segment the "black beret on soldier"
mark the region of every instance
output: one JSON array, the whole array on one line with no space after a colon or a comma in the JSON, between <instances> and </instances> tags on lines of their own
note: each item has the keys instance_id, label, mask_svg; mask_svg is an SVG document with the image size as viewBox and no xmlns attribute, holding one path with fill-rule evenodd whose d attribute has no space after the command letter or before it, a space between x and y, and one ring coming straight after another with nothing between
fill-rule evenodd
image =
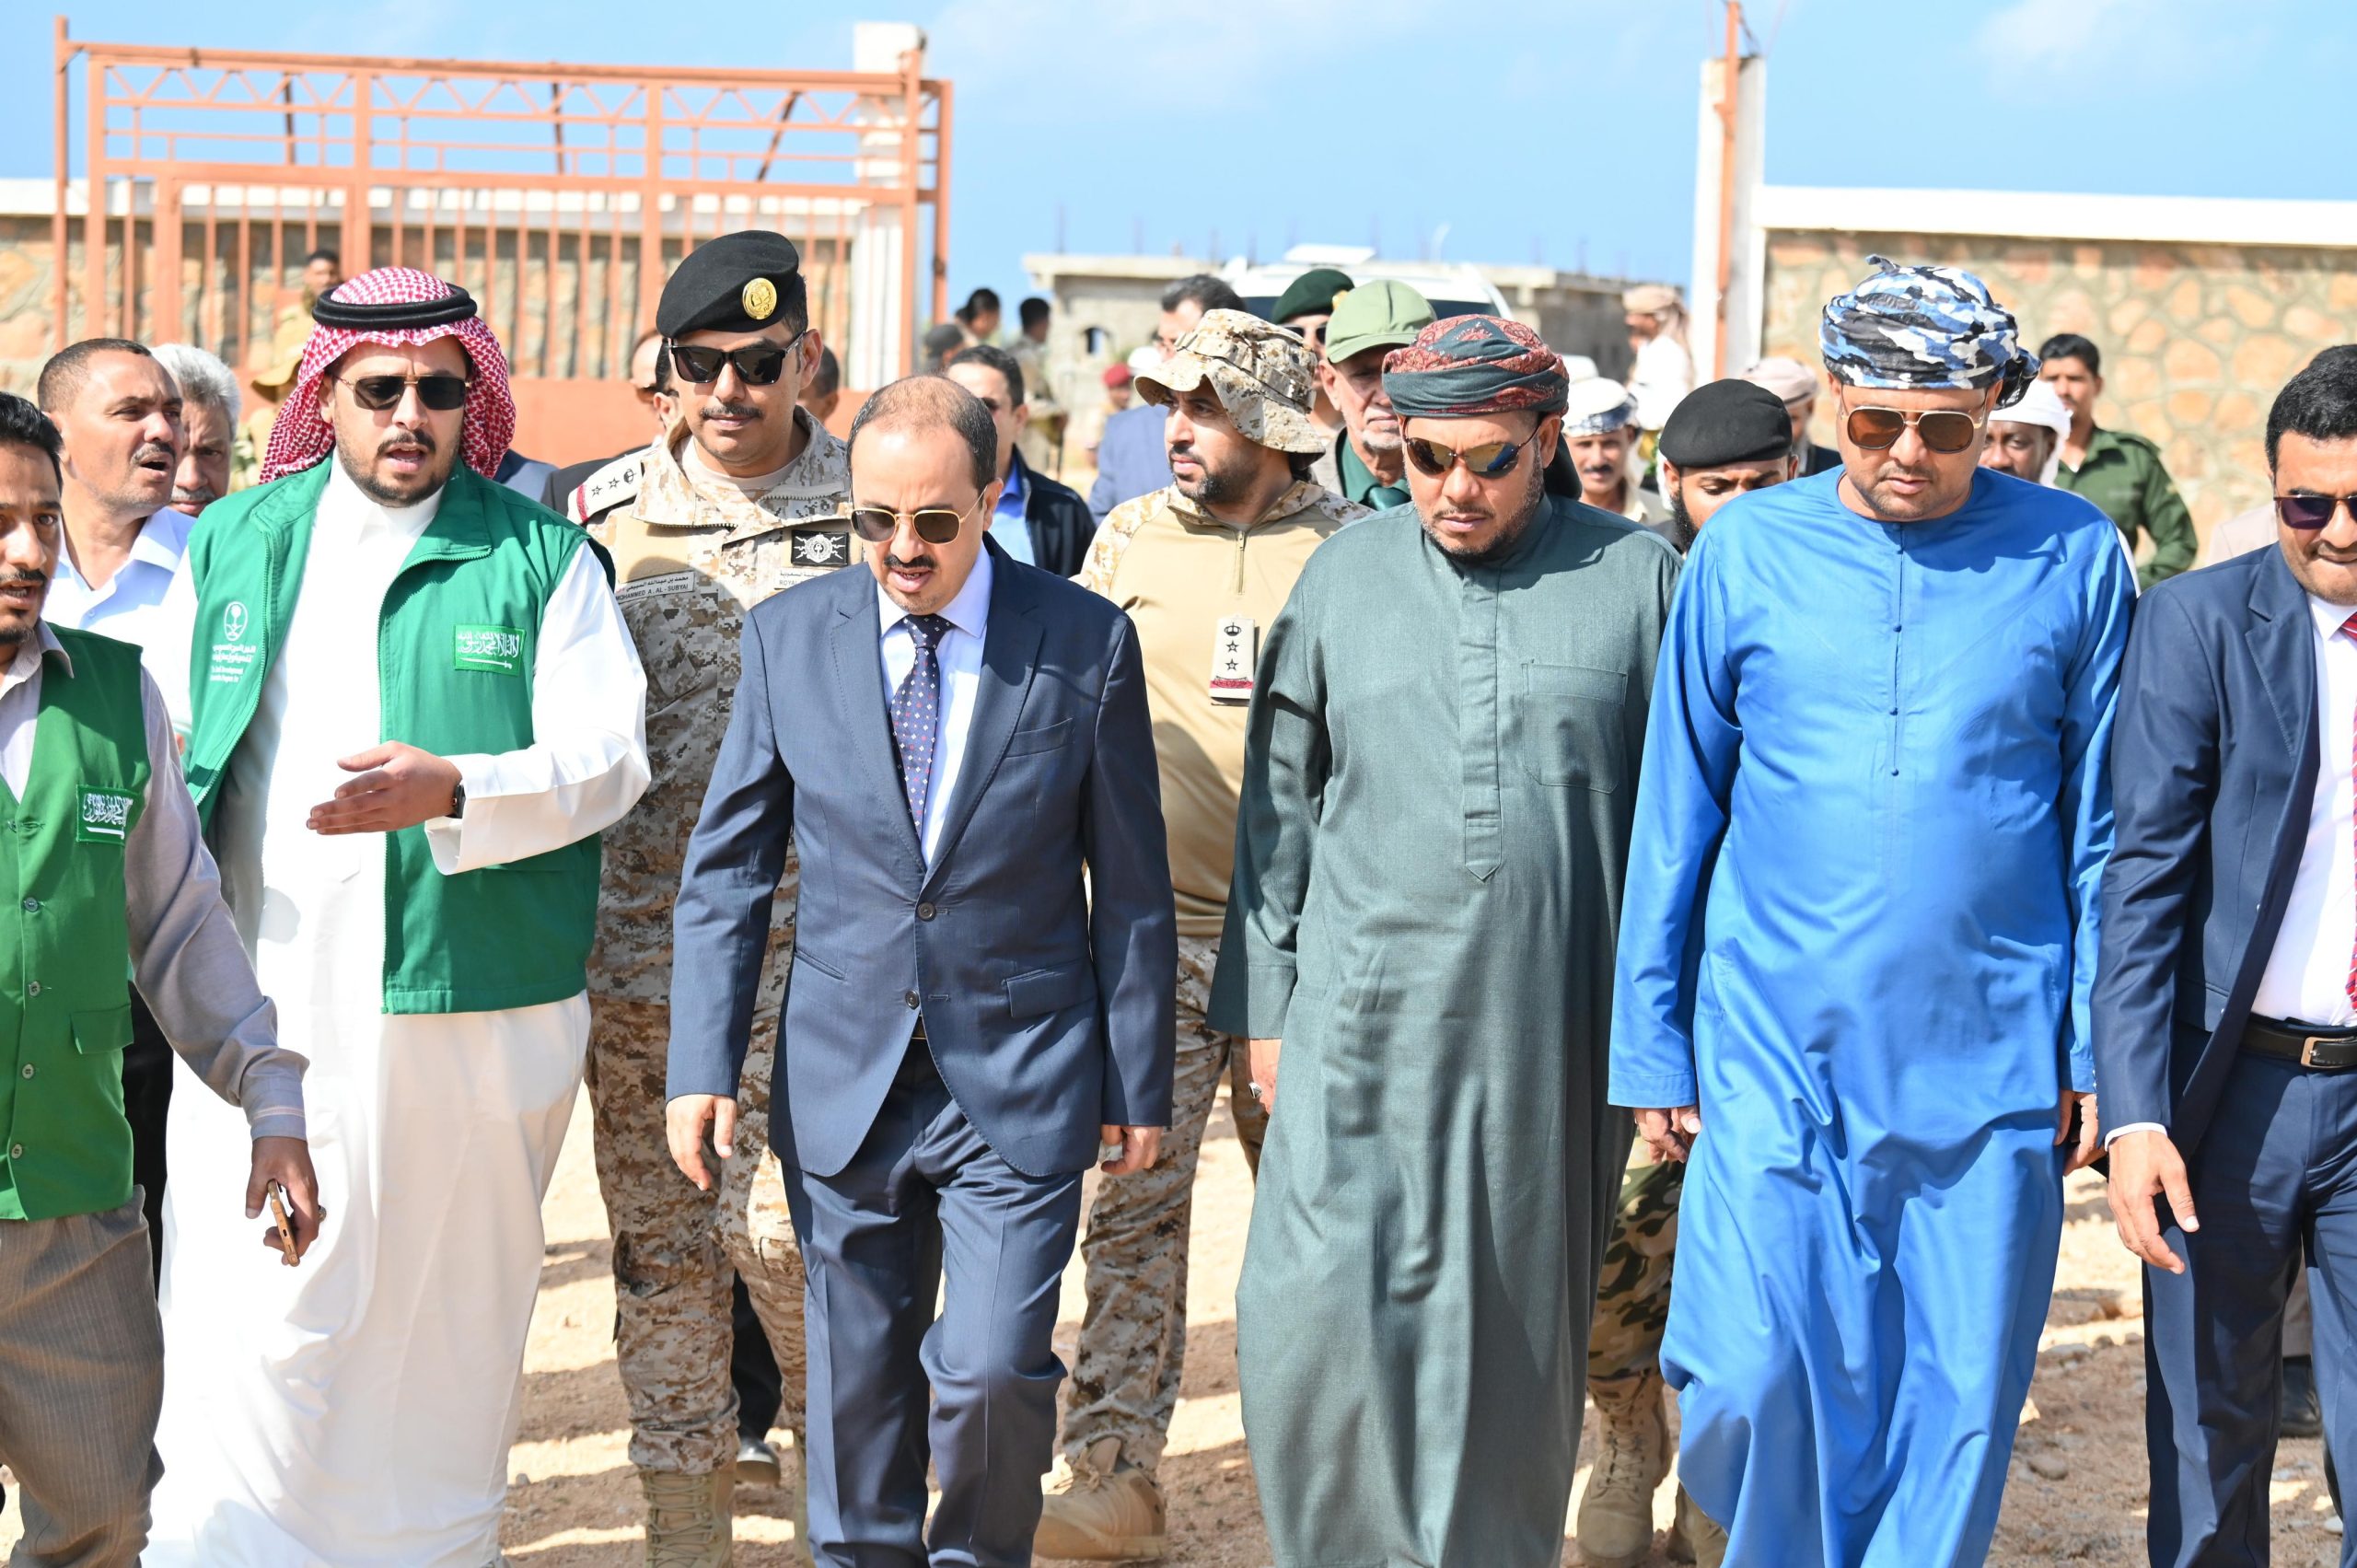
<instances>
[{"instance_id":1,"label":"black beret on soldier","mask_svg":"<svg viewBox=\"0 0 2357 1568\"><path fill-rule=\"evenodd\" d=\"M755 332L785 318L801 317L807 309L796 247L783 235L762 230L746 230L725 235L696 246L679 264L665 285L657 306L656 328L667 339L675 341L692 331Z\"/></svg>"}]
</instances>

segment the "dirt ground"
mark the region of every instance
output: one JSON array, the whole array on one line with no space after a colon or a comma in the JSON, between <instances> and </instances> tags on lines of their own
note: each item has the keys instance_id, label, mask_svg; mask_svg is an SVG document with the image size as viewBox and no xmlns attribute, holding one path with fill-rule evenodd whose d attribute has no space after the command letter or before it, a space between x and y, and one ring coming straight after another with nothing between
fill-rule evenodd
<instances>
[{"instance_id":1,"label":"dirt ground","mask_svg":"<svg viewBox=\"0 0 2357 1568\"><path fill-rule=\"evenodd\" d=\"M2028 1414L2016 1447L1992 1563L2135 1568L2143 1562L2142 1357L2134 1268L2114 1238L2097 1180L2084 1173L2071 1183L2059 1279ZM613 1306L606 1222L592 1167L586 1103L577 1112L546 1209L548 1248L528 1355L522 1431L511 1455L511 1490L503 1545L518 1568L618 1568L641 1561L638 1493L626 1457L627 1425L610 1344ZM1234 1356L1233 1300L1249 1210L1250 1183L1222 1105L1205 1151L1197 1194L1186 1378L1162 1475L1170 1495L1171 1563L1260 1568L1270 1561L1242 1433ZM2274 1469L2275 1561L2284 1568L2327 1568L2339 1555L2316 1442L2286 1442ZM746 1568L783 1568L795 1562L791 1487L739 1492L737 1561ZM1078 1265L1066 1275L1059 1347L1069 1357L1082 1307ZM18 1528L13 1496L0 1524L0 1548L13 1544ZM1666 1529L1675 1488L1665 1486L1656 1501L1657 1523ZM1567 1539L1563 1562L1580 1562Z\"/></svg>"}]
</instances>

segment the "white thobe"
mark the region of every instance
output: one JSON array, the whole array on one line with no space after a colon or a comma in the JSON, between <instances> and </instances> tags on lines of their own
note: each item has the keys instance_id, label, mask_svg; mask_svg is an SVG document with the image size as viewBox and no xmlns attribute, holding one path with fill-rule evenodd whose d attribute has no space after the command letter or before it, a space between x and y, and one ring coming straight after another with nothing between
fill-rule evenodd
<instances>
[{"instance_id":1,"label":"white thobe","mask_svg":"<svg viewBox=\"0 0 2357 1568\"><path fill-rule=\"evenodd\" d=\"M433 517L435 501L392 512L367 499L338 469L322 495L296 608L252 724L227 767L215 826L226 889L265 992L278 1003L284 1043L309 1057L310 1137L326 1214L320 1241L298 1270L285 1270L238 1218L170 1199L215 1187L202 1172L248 1159L237 1115L207 1096L176 1095L169 1127L164 1292L167 1399L157 1444L166 1464L146 1562L224 1568L479 1568L493 1561L543 1243L540 1211L582 1074L589 1013L586 996L512 1010L424 1016L382 1015L387 844L380 834L322 836L306 827L307 813L350 776L335 761L399 737L382 735L377 650L383 596ZM644 788L644 675L601 568L582 549L547 603L536 647L530 748L495 756L457 758L469 795L463 818L426 825L442 875L523 859L597 832L624 814Z\"/></svg>"}]
</instances>

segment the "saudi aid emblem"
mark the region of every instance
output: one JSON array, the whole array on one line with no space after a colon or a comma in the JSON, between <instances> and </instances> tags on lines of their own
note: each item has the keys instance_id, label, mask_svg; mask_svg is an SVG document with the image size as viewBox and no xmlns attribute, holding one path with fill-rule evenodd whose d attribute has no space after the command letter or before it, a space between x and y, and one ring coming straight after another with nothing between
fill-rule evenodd
<instances>
[{"instance_id":1,"label":"saudi aid emblem","mask_svg":"<svg viewBox=\"0 0 2357 1568\"><path fill-rule=\"evenodd\" d=\"M249 612L242 601L233 601L225 608L223 621L223 633L226 639L232 644L243 642L249 624Z\"/></svg>"},{"instance_id":2,"label":"saudi aid emblem","mask_svg":"<svg viewBox=\"0 0 2357 1568\"><path fill-rule=\"evenodd\" d=\"M230 601L224 609L221 621L220 640L212 645L207 676L208 683L229 685L238 683L256 661L259 649L247 640L251 622L248 607L241 601Z\"/></svg>"}]
</instances>

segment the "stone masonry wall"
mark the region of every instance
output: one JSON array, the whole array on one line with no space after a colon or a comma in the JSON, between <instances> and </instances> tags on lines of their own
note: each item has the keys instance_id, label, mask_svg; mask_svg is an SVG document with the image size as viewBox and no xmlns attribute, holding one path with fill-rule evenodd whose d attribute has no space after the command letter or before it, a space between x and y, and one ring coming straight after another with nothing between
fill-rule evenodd
<instances>
[{"instance_id":1,"label":"stone masonry wall","mask_svg":"<svg viewBox=\"0 0 2357 1568\"><path fill-rule=\"evenodd\" d=\"M1823 303L1866 274L1868 255L1960 266L1981 276L2019 319L2030 348L2057 331L2082 333L2099 345L2106 385L2097 422L2154 439L2201 532L2264 499L2269 491L2264 448L2266 413L2281 386L2321 348L2357 339L2357 245L2345 249L2082 241L1941 235L1779 232L1768 236L1763 354L1790 354L1818 367L1817 324ZM1832 443L1829 401L1819 401L1817 440Z\"/></svg>"}]
</instances>

